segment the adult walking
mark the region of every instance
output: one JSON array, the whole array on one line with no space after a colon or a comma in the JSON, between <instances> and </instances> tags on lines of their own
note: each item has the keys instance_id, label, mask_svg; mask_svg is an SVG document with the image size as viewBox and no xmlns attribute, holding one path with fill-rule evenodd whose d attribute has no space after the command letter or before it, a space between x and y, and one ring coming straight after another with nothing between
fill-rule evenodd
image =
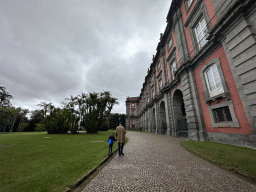
<instances>
[{"instance_id":1,"label":"adult walking","mask_svg":"<svg viewBox=\"0 0 256 192\"><path fill-rule=\"evenodd\" d=\"M124 155L123 153L123 149L125 141L125 137L126 131L124 127L123 127L121 122L120 122L118 127L116 129L116 135L118 144L118 148L119 156Z\"/></svg>"}]
</instances>

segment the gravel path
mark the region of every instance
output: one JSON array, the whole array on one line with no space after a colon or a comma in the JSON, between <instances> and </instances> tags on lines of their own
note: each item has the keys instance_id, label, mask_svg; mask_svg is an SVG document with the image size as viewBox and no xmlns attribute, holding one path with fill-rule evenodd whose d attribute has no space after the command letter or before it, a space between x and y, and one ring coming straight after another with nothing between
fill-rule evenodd
<instances>
[{"instance_id":1,"label":"gravel path","mask_svg":"<svg viewBox=\"0 0 256 192\"><path fill-rule=\"evenodd\" d=\"M124 156L119 157L117 154L86 187L83 191L85 192L90 191L96 192L107 191L175 191L189 192L192 191L208 191L225 192L230 191L235 192L252 191L256 192L256 186L245 181L234 175L223 170L216 166L209 163L186 151L179 143L184 138L175 138L168 136L148 133L128 132L127 135L129 142L124 146Z\"/></svg>"}]
</instances>

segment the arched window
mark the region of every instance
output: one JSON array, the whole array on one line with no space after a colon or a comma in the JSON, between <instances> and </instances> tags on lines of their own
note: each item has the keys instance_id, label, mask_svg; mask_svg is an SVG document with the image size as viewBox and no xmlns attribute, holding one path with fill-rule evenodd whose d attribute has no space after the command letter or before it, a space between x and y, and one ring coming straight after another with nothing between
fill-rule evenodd
<instances>
[{"instance_id":1,"label":"arched window","mask_svg":"<svg viewBox=\"0 0 256 192\"><path fill-rule=\"evenodd\" d=\"M222 93L224 93L224 91L220 76L218 69L216 64L212 64L205 72L205 75L207 86L209 93L210 97L213 97Z\"/></svg>"}]
</instances>

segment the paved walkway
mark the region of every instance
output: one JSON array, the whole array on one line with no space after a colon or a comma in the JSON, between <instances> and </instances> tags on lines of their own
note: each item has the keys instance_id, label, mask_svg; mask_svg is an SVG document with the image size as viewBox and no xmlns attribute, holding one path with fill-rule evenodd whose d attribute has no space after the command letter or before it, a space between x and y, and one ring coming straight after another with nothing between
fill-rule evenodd
<instances>
[{"instance_id":1,"label":"paved walkway","mask_svg":"<svg viewBox=\"0 0 256 192\"><path fill-rule=\"evenodd\" d=\"M83 191L92 191L94 192L109 191L176 191L190 192L191 191L210 191L225 192L230 191L235 192L252 191L256 192L256 186L249 183L239 178L234 175L223 170L218 167L207 162L190 153L178 144L182 139L148 133L128 132L127 135L129 142L124 146L124 156L119 157L117 154L90 183L86 187Z\"/></svg>"}]
</instances>

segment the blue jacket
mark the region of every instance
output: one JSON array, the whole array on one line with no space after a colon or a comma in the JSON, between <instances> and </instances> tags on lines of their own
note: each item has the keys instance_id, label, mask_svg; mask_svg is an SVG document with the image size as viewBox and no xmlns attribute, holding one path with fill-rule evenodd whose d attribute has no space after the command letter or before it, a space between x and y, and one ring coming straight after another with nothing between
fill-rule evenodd
<instances>
[{"instance_id":1,"label":"blue jacket","mask_svg":"<svg viewBox=\"0 0 256 192\"><path fill-rule=\"evenodd\" d=\"M108 144L111 145L115 144L114 143L114 141L116 141L115 137L112 135L111 135L108 140Z\"/></svg>"}]
</instances>

